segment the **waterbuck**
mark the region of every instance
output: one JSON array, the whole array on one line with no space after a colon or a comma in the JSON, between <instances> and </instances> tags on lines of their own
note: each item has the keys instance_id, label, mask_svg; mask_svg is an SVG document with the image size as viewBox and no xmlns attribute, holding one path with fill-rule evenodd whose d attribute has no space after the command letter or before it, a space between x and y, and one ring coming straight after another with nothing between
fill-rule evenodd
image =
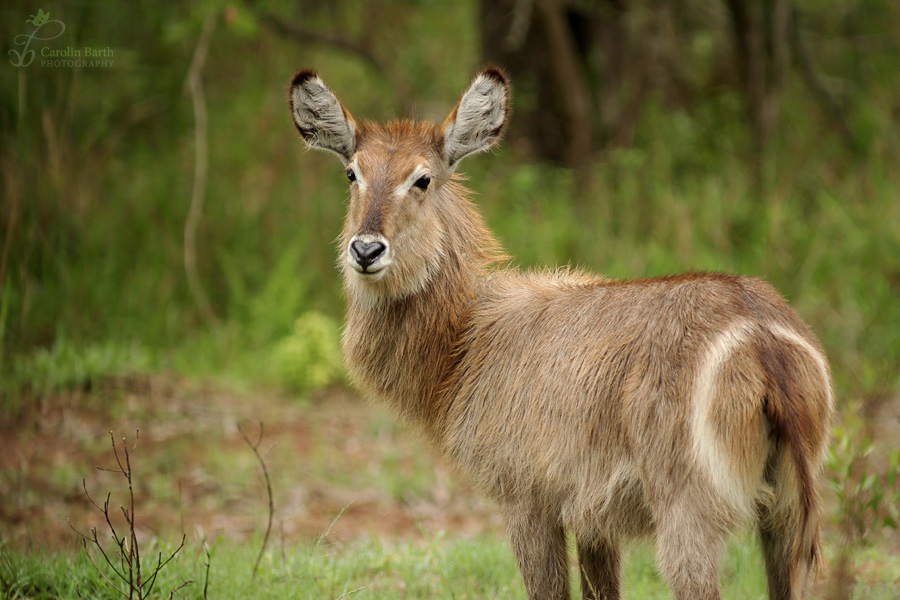
<instances>
[{"instance_id":1,"label":"waterbuck","mask_svg":"<svg viewBox=\"0 0 900 600\"><path fill-rule=\"evenodd\" d=\"M771 599L803 599L819 554L819 497L816 481L823 461L833 409L829 366L817 339L773 287L756 278L702 273L620 282L574 270L523 271L503 266L506 258L454 172L463 157L487 150L499 140L509 116L511 98L507 77L497 68L488 68L477 75L444 122L357 122L314 71L300 70L291 81L289 97L293 121L308 146L335 152L346 168L351 198L339 245L347 307L343 347L351 380L364 394L390 406L480 490L494 500L505 517L513 549L530 599L561 599L570 597L566 531L575 535L583 598L619 599L621 542L637 536L654 535L659 569L679 600L719 599L719 556L729 533L751 524L759 530Z\"/></svg>"}]
</instances>

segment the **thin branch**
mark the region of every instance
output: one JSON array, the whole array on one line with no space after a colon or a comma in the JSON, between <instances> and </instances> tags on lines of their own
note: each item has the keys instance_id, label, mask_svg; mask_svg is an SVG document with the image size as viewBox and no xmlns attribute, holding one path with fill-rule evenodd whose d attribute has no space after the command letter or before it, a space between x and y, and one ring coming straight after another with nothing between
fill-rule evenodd
<instances>
[{"instance_id":1,"label":"thin branch","mask_svg":"<svg viewBox=\"0 0 900 600\"><path fill-rule=\"evenodd\" d=\"M503 48L509 52L517 52L522 48L527 37L532 16L534 4L534 0L516 0L513 9L513 14L511 23L507 34L503 40Z\"/></svg>"},{"instance_id":2,"label":"thin branch","mask_svg":"<svg viewBox=\"0 0 900 600\"><path fill-rule=\"evenodd\" d=\"M179 547L174 550L164 562L161 558L162 555L161 551L158 556L158 563L146 584L148 588L144 595L149 597L157 577L159 573L177 555L185 545L186 534L183 534L183 537L179 546ZM184 586L179 586L179 588Z\"/></svg>"},{"instance_id":3,"label":"thin branch","mask_svg":"<svg viewBox=\"0 0 900 600\"><path fill-rule=\"evenodd\" d=\"M261 421L259 425L260 429L259 436L255 445L251 443L249 439L240 426L238 426L239 431L244 440L254 453L262 469L266 485L268 498L268 522L261 548L253 570L253 579L256 576L261 559L266 549L271 531L274 511L274 505L270 477L268 473L267 468L258 448L263 438L263 425Z\"/></svg>"},{"instance_id":4,"label":"thin branch","mask_svg":"<svg viewBox=\"0 0 900 600\"><path fill-rule=\"evenodd\" d=\"M393 77L383 62L372 50L368 44L358 42L347 38L330 35L292 23L283 20L270 13L260 11L257 15L262 23L274 32L284 38L303 44L316 44L329 46L356 56L373 69L381 77L389 83L400 106L407 111L410 107L410 92L404 82Z\"/></svg>"},{"instance_id":5,"label":"thin branch","mask_svg":"<svg viewBox=\"0 0 900 600\"><path fill-rule=\"evenodd\" d=\"M157 559L157 565L150 576L144 584L147 588L146 592L142 593L149 598L151 593L157 577L162 566L162 553L159 551Z\"/></svg>"},{"instance_id":6,"label":"thin branch","mask_svg":"<svg viewBox=\"0 0 900 600\"><path fill-rule=\"evenodd\" d=\"M346 38L327 35L315 30L305 28L294 23L288 23L269 13L262 13L258 15L262 23L283 37L303 43L312 43L330 46L357 56L389 80L387 71L380 61L369 48Z\"/></svg>"},{"instance_id":7,"label":"thin branch","mask_svg":"<svg viewBox=\"0 0 900 600\"><path fill-rule=\"evenodd\" d=\"M209 576L211 565L211 555L205 539L204 539L202 544L206 555L205 572L204 578L203 593L203 600L208 600L207 593L208 592Z\"/></svg>"},{"instance_id":8,"label":"thin branch","mask_svg":"<svg viewBox=\"0 0 900 600\"><path fill-rule=\"evenodd\" d=\"M139 545L137 541L135 527L135 505L132 481L132 471L130 463L130 455L127 444L127 440L123 436L123 448L127 470L124 472L128 482L128 486L130 505L130 511L126 511L122 506L123 513L125 513L130 532L130 541L129 556L132 560L128 562L134 567L131 572L136 575L136 587L139 592L139 597L142 586L142 578ZM136 445L139 434L139 429L136 433Z\"/></svg>"},{"instance_id":9,"label":"thin branch","mask_svg":"<svg viewBox=\"0 0 900 600\"><path fill-rule=\"evenodd\" d=\"M86 480L87 479L83 478L83 488L86 496L94 507L101 511L103 510L94 500L88 491L86 487ZM106 502L108 504L109 499L110 495L108 494ZM98 470L103 470L99 467L97 467Z\"/></svg>"},{"instance_id":10,"label":"thin branch","mask_svg":"<svg viewBox=\"0 0 900 600\"><path fill-rule=\"evenodd\" d=\"M91 531L94 537L88 537L73 526L68 519L67 523L74 532L81 537L84 544L86 545L88 541L95 544L99 547L101 554L112 569L116 574L119 577L124 581L126 580L123 574L119 572L113 564L112 564L100 545L99 546L99 541L96 536L96 528L92 528Z\"/></svg>"},{"instance_id":11,"label":"thin branch","mask_svg":"<svg viewBox=\"0 0 900 600\"><path fill-rule=\"evenodd\" d=\"M133 448L129 450L126 437L122 439L122 455L116 444L114 434L110 432L111 444L119 469L108 469L97 467L98 470L121 473L128 481L129 507L119 506L129 529L129 535L119 537L110 517L110 493L101 507L89 493L84 478L82 484L86 496L91 504L103 514L112 539L118 550L119 568L114 564L98 538L97 527L92 527L89 536L79 531L69 522L69 527L81 538L85 552L91 564L106 583L125 598L142 600L150 596L160 571L167 566L184 547L186 538L184 533L179 546L163 561L161 551L157 558L157 564L145 582L141 566L140 549L136 533L136 510L130 454L137 446L140 431L137 429ZM128 594L114 583L111 578L100 568L88 549L88 542L94 545L117 578L128 585ZM171 591L168 598L172 598L177 590L193 583L187 580ZM80 590L76 590L80 598Z\"/></svg>"},{"instance_id":12,"label":"thin branch","mask_svg":"<svg viewBox=\"0 0 900 600\"><path fill-rule=\"evenodd\" d=\"M83 544L84 550L88 559L94 568L107 584L126 598L130 598L129 594L127 594L114 584L96 564L87 548L87 539L83 539ZM102 554L102 547L101 552Z\"/></svg>"},{"instance_id":13,"label":"thin branch","mask_svg":"<svg viewBox=\"0 0 900 600\"><path fill-rule=\"evenodd\" d=\"M183 588L191 585L194 583L193 580L184 581L184 582L172 590L166 600L171 600L174 596L175 592Z\"/></svg>"},{"instance_id":14,"label":"thin branch","mask_svg":"<svg viewBox=\"0 0 900 600\"><path fill-rule=\"evenodd\" d=\"M115 458L123 475L127 476L125 468L122 463L115 441L113 431L109 431L112 446Z\"/></svg>"},{"instance_id":15,"label":"thin branch","mask_svg":"<svg viewBox=\"0 0 900 600\"><path fill-rule=\"evenodd\" d=\"M180 550L184 547L186 539L186 534L183 534L182 540L178 548L176 548L166 560L162 562L159 568L161 569L165 567L171 560L173 560Z\"/></svg>"},{"instance_id":16,"label":"thin branch","mask_svg":"<svg viewBox=\"0 0 900 600\"><path fill-rule=\"evenodd\" d=\"M803 38L800 31L798 10L794 9L792 15L790 27L790 42L794 56L803 79L812 95L835 125L845 145L854 151L859 151L859 145L845 117L842 109L828 89L823 78L816 67L808 47Z\"/></svg>"},{"instance_id":17,"label":"thin branch","mask_svg":"<svg viewBox=\"0 0 900 600\"><path fill-rule=\"evenodd\" d=\"M184 266L189 287L195 302L209 325L216 324L218 320L200 280L197 268L197 229L202 215L208 172L208 127L206 103L202 79L202 74L215 21L211 12L205 19L194 53L186 81L186 87L190 92L195 120L195 158L194 181L189 211L184 228Z\"/></svg>"}]
</instances>

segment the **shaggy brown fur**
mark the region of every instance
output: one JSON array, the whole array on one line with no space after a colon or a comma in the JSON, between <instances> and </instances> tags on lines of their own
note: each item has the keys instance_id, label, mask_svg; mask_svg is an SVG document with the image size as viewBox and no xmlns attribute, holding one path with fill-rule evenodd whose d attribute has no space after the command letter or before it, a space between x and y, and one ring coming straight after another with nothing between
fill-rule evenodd
<instances>
[{"instance_id":1,"label":"shaggy brown fur","mask_svg":"<svg viewBox=\"0 0 900 600\"><path fill-rule=\"evenodd\" d=\"M505 258L453 171L461 157L489 148L498 138L509 113L509 88L503 73L490 68L477 77L442 126L426 123L358 124L314 72L300 71L292 82L290 101L297 128L310 146L336 152L348 168L352 196L340 246L348 308L343 346L352 380L366 394L391 406L501 507L530 599L569 598L565 532L576 537L584 598L619 598L620 543L636 536L654 534L660 569L679 600L719 598L718 563L723 542L733 530L755 523L762 541L771 599L802 599L818 555L819 502L816 479L823 461L833 409L829 367L817 339L773 288L759 279L719 274L697 274L632 281L614 281L571 270L525 272L496 266Z\"/></svg>"}]
</instances>

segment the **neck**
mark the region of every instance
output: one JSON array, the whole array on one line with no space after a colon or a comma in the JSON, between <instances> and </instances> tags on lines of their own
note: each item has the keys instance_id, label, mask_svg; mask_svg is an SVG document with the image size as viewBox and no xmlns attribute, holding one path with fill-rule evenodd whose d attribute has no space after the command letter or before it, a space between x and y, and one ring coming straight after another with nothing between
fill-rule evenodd
<instances>
[{"instance_id":1,"label":"neck","mask_svg":"<svg viewBox=\"0 0 900 600\"><path fill-rule=\"evenodd\" d=\"M502 258L495 240L483 225L480 217L463 194L458 191L446 218L444 247L426 285L412 294L399 299L377 299L357 281L345 278L348 308L344 347L347 366L354 384L367 395L387 404L404 418L437 442L442 437L443 421L449 399L442 394L444 384L452 374L460 333L466 325L468 308L475 297L477 283L492 263Z\"/></svg>"}]
</instances>

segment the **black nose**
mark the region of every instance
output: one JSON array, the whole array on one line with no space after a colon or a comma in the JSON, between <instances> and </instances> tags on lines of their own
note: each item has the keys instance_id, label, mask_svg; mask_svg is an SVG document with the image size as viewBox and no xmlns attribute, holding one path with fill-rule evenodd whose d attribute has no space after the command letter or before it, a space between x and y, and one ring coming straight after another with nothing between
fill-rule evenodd
<instances>
[{"instance_id":1,"label":"black nose","mask_svg":"<svg viewBox=\"0 0 900 600\"><path fill-rule=\"evenodd\" d=\"M381 256L386 247L383 243L378 241L366 242L359 240L351 242L350 249L351 255L357 263L361 266L364 271Z\"/></svg>"}]
</instances>

